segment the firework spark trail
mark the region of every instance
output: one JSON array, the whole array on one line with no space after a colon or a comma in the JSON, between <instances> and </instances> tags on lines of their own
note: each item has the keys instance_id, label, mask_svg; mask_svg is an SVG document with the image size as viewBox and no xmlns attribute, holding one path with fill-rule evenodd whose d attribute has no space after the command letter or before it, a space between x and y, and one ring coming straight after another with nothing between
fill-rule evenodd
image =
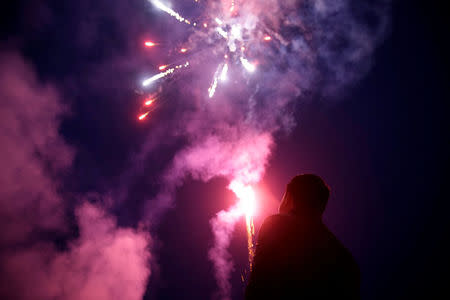
<instances>
[{"instance_id":1,"label":"firework spark trail","mask_svg":"<svg viewBox=\"0 0 450 300\"><path fill-rule=\"evenodd\" d=\"M158 0L147 0L149 1L155 6L159 9L167 13L176 19L181 22L184 22L188 24L191 24L191 22L183 17L178 13L174 11L174 10L167 6L165 4Z\"/></svg>"},{"instance_id":2,"label":"firework spark trail","mask_svg":"<svg viewBox=\"0 0 450 300\"><path fill-rule=\"evenodd\" d=\"M143 81L142 84L145 87L151 84L152 82L157 81L157 80L167 76L167 75L171 74L177 69L179 69L184 68L189 66L189 62L187 62L184 64L178 65L165 71L155 75Z\"/></svg>"},{"instance_id":3,"label":"firework spark trail","mask_svg":"<svg viewBox=\"0 0 450 300\"><path fill-rule=\"evenodd\" d=\"M255 213L256 207L256 200L254 191L252 187L248 185L247 186L238 181L233 180L230 184L229 187L236 195L239 200L238 205L242 213L245 217L246 221L246 225L248 248L248 255L250 270L252 266L254 254L254 247L253 243L254 237L254 230L253 217Z\"/></svg>"},{"instance_id":4,"label":"firework spark trail","mask_svg":"<svg viewBox=\"0 0 450 300\"><path fill-rule=\"evenodd\" d=\"M223 64L223 63L218 66L214 75L213 78L212 82L208 90L208 91L209 98L212 98L214 96L218 83L219 76L222 81L222 76L224 73L226 77L226 75L228 68L227 64Z\"/></svg>"}]
</instances>

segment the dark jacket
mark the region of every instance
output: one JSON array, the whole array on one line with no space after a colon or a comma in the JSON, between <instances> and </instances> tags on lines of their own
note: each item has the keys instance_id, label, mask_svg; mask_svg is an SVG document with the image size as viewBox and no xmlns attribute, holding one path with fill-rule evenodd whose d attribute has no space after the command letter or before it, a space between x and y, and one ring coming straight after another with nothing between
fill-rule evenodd
<instances>
[{"instance_id":1,"label":"dark jacket","mask_svg":"<svg viewBox=\"0 0 450 300\"><path fill-rule=\"evenodd\" d=\"M252 271L246 291L246 300L260 299L359 299L359 269L354 259L350 253L325 226L320 220L309 220L293 215L274 215L266 219L260 229Z\"/></svg>"}]
</instances>

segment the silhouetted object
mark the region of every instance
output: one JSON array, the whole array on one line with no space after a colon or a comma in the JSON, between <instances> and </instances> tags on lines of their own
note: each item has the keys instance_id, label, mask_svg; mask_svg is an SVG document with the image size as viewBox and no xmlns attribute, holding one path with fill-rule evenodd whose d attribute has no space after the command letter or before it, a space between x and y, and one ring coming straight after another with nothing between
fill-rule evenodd
<instances>
[{"instance_id":1,"label":"silhouetted object","mask_svg":"<svg viewBox=\"0 0 450 300\"><path fill-rule=\"evenodd\" d=\"M329 189L322 179L315 175L307 174L294 177L288 185L279 209L279 214L268 217L262 225L259 233L253 267L246 293L246 300L260 299L359 299L359 269L351 254L324 225L321 218L329 196Z\"/></svg>"}]
</instances>

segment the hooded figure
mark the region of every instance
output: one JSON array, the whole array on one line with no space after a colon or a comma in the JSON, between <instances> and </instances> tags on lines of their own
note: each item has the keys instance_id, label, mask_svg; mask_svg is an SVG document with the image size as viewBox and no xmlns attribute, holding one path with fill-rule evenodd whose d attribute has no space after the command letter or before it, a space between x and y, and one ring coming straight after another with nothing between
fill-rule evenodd
<instances>
[{"instance_id":1,"label":"hooded figure","mask_svg":"<svg viewBox=\"0 0 450 300\"><path fill-rule=\"evenodd\" d=\"M328 201L330 189L319 176L308 174L295 176L287 186L286 190L279 208L279 214L268 217L263 223L259 232L253 266L245 296L247 300L260 299L359 299L359 269L351 254L326 227L322 222L322 214Z\"/></svg>"}]
</instances>

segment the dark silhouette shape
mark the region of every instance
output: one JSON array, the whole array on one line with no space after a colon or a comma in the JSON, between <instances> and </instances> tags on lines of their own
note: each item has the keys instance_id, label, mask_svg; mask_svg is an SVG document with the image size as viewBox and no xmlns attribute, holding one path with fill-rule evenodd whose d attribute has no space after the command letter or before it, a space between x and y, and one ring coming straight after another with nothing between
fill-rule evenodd
<instances>
[{"instance_id":1,"label":"dark silhouette shape","mask_svg":"<svg viewBox=\"0 0 450 300\"><path fill-rule=\"evenodd\" d=\"M351 254L324 225L321 218L329 197L329 188L319 176L308 174L295 176L287 186L285 194L279 208L279 214L268 217L262 225L258 237L253 267L245 295L247 300L258 299L359 299L359 269Z\"/></svg>"}]
</instances>

